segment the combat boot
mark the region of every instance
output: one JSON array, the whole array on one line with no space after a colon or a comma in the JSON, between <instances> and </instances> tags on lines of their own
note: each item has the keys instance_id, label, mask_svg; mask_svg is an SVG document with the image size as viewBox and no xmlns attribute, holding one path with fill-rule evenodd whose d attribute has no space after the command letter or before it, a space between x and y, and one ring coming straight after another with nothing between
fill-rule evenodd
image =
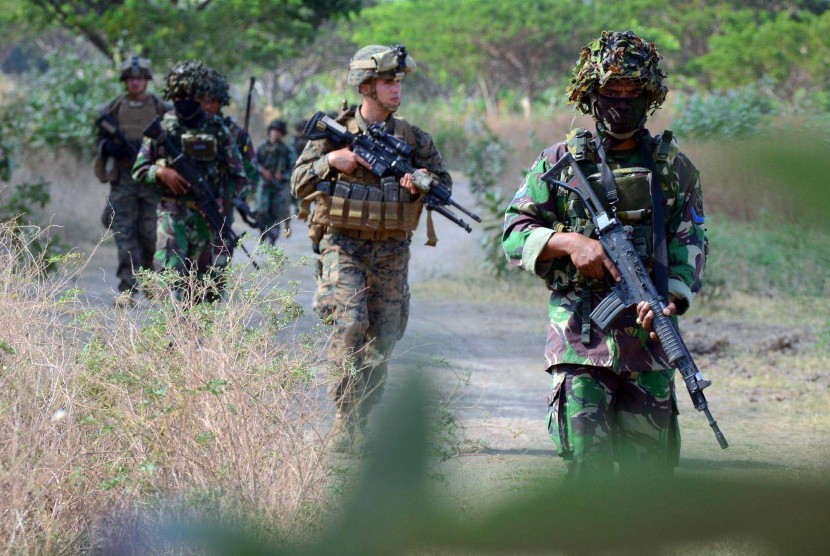
<instances>
[{"instance_id":1,"label":"combat boot","mask_svg":"<svg viewBox=\"0 0 830 556\"><path fill-rule=\"evenodd\" d=\"M331 450L338 453L353 455L359 455L362 453L365 439L362 424L356 412L342 413L338 411L334 427L328 441Z\"/></svg>"}]
</instances>

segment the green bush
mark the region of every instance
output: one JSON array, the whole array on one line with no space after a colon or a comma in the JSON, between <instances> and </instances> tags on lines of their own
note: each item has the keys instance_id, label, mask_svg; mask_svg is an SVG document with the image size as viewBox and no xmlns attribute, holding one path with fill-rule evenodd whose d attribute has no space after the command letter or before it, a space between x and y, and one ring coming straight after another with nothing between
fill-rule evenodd
<instances>
[{"instance_id":1,"label":"green bush","mask_svg":"<svg viewBox=\"0 0 830 556\"><path fill-rule=\"evenodd\" d=\"M14 137L19 145L32 148L65 148L77 154L90 153L94 130L94 121L101 107L122 92L122 87L108 63L95 60L83 60L76 52L53 52L45 57L49 68L42 72L28 75L16 90L0 121L0 137Z\"/></svg>"},{"instance_id":2,"label":"green bush","mask_svg":"<svg viewBox=\"0 0 830 556\"><path fill-rule=\"evenodd\" d=\"M681 136L705 139L745 137L755 132L772 119L778 113L778 104L774 97L766 91L762 84L730 90L724 93L705 95L698 94L680 96L676 103L677 116L671 128Z\"/></svg>"}]
</instances>

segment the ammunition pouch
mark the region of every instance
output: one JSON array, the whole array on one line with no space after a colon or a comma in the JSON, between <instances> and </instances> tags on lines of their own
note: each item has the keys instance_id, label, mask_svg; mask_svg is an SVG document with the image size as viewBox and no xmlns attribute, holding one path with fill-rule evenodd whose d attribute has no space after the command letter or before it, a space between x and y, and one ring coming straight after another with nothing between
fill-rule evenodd
<instances>
[{"instance_id":1,"label":"ammunition pouch","mask_svg":"<svg viewBox=\"0 0 830 556\"><path fill-rule=\"evenodd\" d=\"M193 160L202 161L212 161L216 159L218 150L217 140L215 136L208 134L197 133L195 134L188 132L181 135L181 149L184 154Z\"/></svg>"},{"instance_id":2,"label":"ammunition pouch","mask_svg":"<svg viewBox=\"0 0 830 556\"><path fill-rule=\"evenodd\" d=\"M309 235L313 242L318 242L324 233L336 233L359 239L379 241L390 239L408 240L417 227L423 207L418 196L413 196L401 189L395 180L394 190L339 181L333 184L328 182L321 183L317 191L303 199L299 216L310 223ZM310 204L314 202L314 210L309 214ZM386 200L391 196L395 200Z\"/></svg>"},{"instance_id":3,"label":"ammunition pouch","mask_svg":"<svg viewBox=\"0 0 830 556\"><path fill-rule=\"evenodd\" d=\"M650 269L652 265L654 255L651 186L652 172L646 168L638 167L626 167L612 170L617 186L617 201L614 205L613 210L622 223L629 228L632 241L645 266ZM602 186L600 173L594 173L587 178L594 190L601 198L605 198L605 193Z\"/></svg>"}]
</instances>

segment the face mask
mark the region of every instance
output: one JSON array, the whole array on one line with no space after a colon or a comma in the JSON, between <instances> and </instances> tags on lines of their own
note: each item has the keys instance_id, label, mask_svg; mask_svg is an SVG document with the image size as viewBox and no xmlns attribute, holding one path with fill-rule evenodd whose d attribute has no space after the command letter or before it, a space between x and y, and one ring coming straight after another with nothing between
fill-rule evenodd
<instances>
[{"instance_id":1,"label":"face mask","mask_svg":"<svg viewBox=\"0 0 830 556\"><path fill-rule=\"evenodd\" d=\"M612 134L621 135L633 133L642 127L645 123L648 98L645 94L634 98L617 98L607 97L600 94L597 98L595 111L598 118Z\"/></svg>"},{"instance_id":2,"label":"face mask","mask_svg":"<svg viewBox=\"0 0 830 556\"><path fill-rule=\"evenodd\" d=\"M201 109L201 104L197 100L191 99L183 99L181 100L173 100L174 108L177 115L182 119L189 120L195 117Z\"/></svg>"}]
</instances>

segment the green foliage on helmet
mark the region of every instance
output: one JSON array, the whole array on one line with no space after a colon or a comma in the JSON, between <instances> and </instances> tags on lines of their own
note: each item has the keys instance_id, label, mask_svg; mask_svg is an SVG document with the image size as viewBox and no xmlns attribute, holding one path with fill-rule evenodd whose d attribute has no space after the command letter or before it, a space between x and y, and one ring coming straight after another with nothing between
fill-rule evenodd
<instances>
[{"instance_id":1,"label":"green foliage on helmet","mask_svg":"<svg viewBox=\"0 0 830 556\"><path fill-rule=\"evenodd\" d=\"M210 79L207 90L204 96L207 99L217 101L222 106L226 106L230 104L230 100L229 85L227 80L224 76L214 69L210 68Z\"/></svg>"},{"instance_id":2,"label":"green foliage on helmet","mask_svg":"<svg viewBox=\"0 0 830 556\"><path fill-rule=\"evenodd\" d=\"M162 94L167 101L182 97L203 98L208 93L212 79L212 70L200 61L184 60L173 65L165 77L165 82Z\"/></svg>"},{"instance_id":3,"label":"green foliage on helmet","mask_svg":"<svg viewBox=\"0 0 830 556\"><path fill-rule=\"evenodd\" d=\"M370 79L379 78L396 78L401 79L407 73L416 71L416 65L413 58L409 55L403 45L388 46L378 45L369 45L358 50L350 61L347 79L348 84L358 86Z\"/></svg>"},{"instance_id":4,"label":"green foliage on helmet","mask_svg":"<svg viewBox=\"0 0 830 556\"><path fill-rule=\"evenodd\" d=\"M131 77L144 77L148 79L152 79L152 75L150 67L150 62L148 59L133 55L123 61L119 68L120 72L120 80L123 81Z\"/></svg>"},{"instance_id":5,"label":"green foliage on helmet","mask_svg":"<svg viewBox=\"0 0 830 556\"><path fill-rule=\"evenodd\" d=\"M647 42L632 32L603 31L600 37L584 47L574 68L572 78L567 90L569 103L575 103L580 111L586 114L591 114L591 96L611 79L629 79L640 82L649 98L648 110L656 110L665 100L668 88L662 83L666 77L665 72L657 66L661 56L653 43Z\"/></svg>"}]
</instances>

